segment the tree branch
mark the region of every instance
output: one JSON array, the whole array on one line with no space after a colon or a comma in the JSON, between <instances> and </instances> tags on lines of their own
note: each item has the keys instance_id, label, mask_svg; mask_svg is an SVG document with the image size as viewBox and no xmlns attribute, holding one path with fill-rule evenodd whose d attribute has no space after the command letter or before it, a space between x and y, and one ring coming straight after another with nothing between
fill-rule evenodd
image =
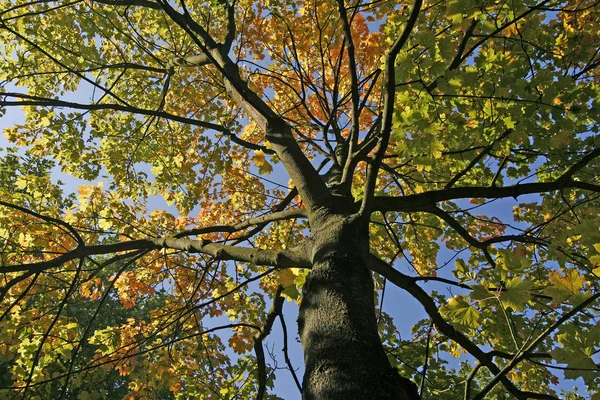
<instances>
[{"instance_id":1,"label":"tree branch","mask_svg":"<svg viewBox=\"0 0 600 400\"><path fill-rule=\"evenodd\" d=\"M94 255L108 254L136 250L148 250L169 249L180 250L192 253L200 253L210 255L219 260L226 260L248 262L257 265L271 266L279 268L293 267L304 268L311 268L311 263L303 248L299 248L281 251L253 248L246 248L215 243L205 240L197 240L169 237L128 241L111 244L78 247L51 260L43 262L0 267L0 273L19 272L38 273L56 267L73 260Z\"/></svg>"},{"instance_id":2,"label":"tree branch","mask_svg":"<svg viewBox=\"0 0 600 400\"><path fill-rule=\"evenodd\" d=\"M555 181L520 184L503 187L483 187L479 186L451 188L431 191L417 194L399 197L375 197L373 201L373 210L382 212L391 211L408 212L427 211L428 207L438 202L467 198L496 198L517 197L522 195L543 193L568 188L579 188L596 192L600 192L600 185L573 180L573 175L588 164L592 160L600 155L600 148L596 148L588 153L578 161L572 165Z\"/></svg>"},{"instance_id":3,"label":"tree branch","mask_svg":"<svg viewBox=\"0 0 600 400\"><path fill-rule=\"evenodd\" d=\"M415 282L415 280L393 268L385 262L371 254L368 265L371 270L381 275L400 288L404 289L420 302L431 319L433 323L437 326L438 330L461 346L494 374L499 374L500 370L488 353L483 352L478 346L468 339L465 335L458 331L442 317L438 310L438 307L428 294L420 287ZM504 375L498 378L512 395L520 399L527 400L527 393L523 392L519 389Z\"/></svg>"},{"instance_id":4,"label":"tree branch","mask_svg":"<svg viewBox=\"0 0 600 400\"><path fill-rule=\"evenodd\" d=\"M541 333L541 334L522 350L520 350L502 370L496 373L494 377L472 400L482 400L485 396L498 382L504 378L507 373L511 371L514 367L524 359L526 359L539 343L565 322L591 304L595 301L600 298L600 293L597 293L581 303L559 318Z\"/></svg>"},{"instance_id":5,"label":"tree branch","mask_svg":"<svg viewBox=\"0 0 600 400\"><path fill-rule=\"evenodd\" d=\"M254 336L254 349L256 354L258 366L257 365L258 373L258 388L256 396L256 400L261 400L264 398L266 387L266 366L264 354L264 350L262 344L264 340L270 333L274 322L277 316L281 316L284 299L282 295L284 287L279 285L274 296L271 308L267 314L265 322L262 329Z\"/></svg>"},{"instance_id":6,"label":"tree branch","mask_svg":"<svg viewBox=\"0 0 600 400\"><path fill-rule=\"evenodd\" d=\"M374 158L368 169L364 193L360 208L358 215L364 218L369 216L372 207L372 203L378 172L387 148L392 128L392 122L395 105L395 61L400 51L408 40L419 15L422 4L422 0L414 0L413 6L408 20L401 35L393 44L386 57L385 68L386 79L385 84L385 96L382 123Z\"/></svg>"},{"instance_id":7,"label":"tree branch","mask_svg":"<svg viewBox=\"0 0 600 400\"><path fill-rule=\"evenodd\" d=\"M358 143L358 137L360 128L359 123L359 118L360 114L359 105L360 100L359 95L359 87L355 54L355 49L350 25L344 4L344 0L337 0L338 10L341 19L344 32L345 43L348 56L348 65L350 76L350 86L352 107L351 114L351 131L349 139L347 164L351 164L351 155L353 154Z\"/></svg>"},{"instance_id":8,"label":"tree branch","mask_svg":"<svg viewBox=\"0 0 600 400\"><path fill-rule=\"evenodd\" d=\"M492 150L494 145L510 135L513 130L511 129L506 129L499 137L494 140L472 159L470 163L461 171L454 176L444 187L446 189L451 187L461 178L465 175L484 157Z\"/></svg>"},{"instance_id":9,"label":"tree branch","mask_svg":"<svg viewBox=\"0 0 600 400\"><path fill-rule=\"evenodd\" d=\"M256 217L251 218L233 225L213 226L193 229L181 232L173 236L176 238L181 238L194 235L199 235L218 232L231 233L237 232L256 225L261 225L263 226L269 223L284 220L307 217L307 210L302 208L297 208L276 212L272 212Z\"/></svg>"},{"instance_id":10,"label":"tree branch","mask_svg":"<svg viewBox=\"0 0 600 400\"><path fill-rule=\"evenodd\" d=\"M291 363L289 356L288 347L287 342L288 344L288 336L286 323L282 313L279 316L283 334L283 349L284 357L287 367L291 374L298 389L300 394L302 394L302 386L298 377Z\"/></svg>"},{"instance_id":11,"label":"tree branch","mask_svg":"<svg viewBox=\"0 0 600 400\"><path fill-rule=\"evenodd\" d=\"M23 207L2 201L0 199L0 205L9 208L11 208L23 213L28 214L34 217L42 220L51 224L60 226L64 230L81 246L85 245L84 241L77 230L71 225L64 221L59 219L43 215Z\"/></svg>"},{"instance_id":12,"label":"tree branch","mask_svg":"<svg viewBox=\"0 0 600 400\"><path fill-rule=\"evenodd\" d=\"M252 118L266 135L266 139L272 143L273 147L296 186L303 200L310 212L317 208L330 206L330 196L325 184L294 138L289 124L272 110L263 99L251 90L241 76L238 67L227 55L220 51L219 46L209 34L186 12L182 14L175 10L167 1L161 0L160 3L171 19L186 31L219 72L222 76L229 96Z\"/></svg>"},{"instance_id":13,"label":"tree branch","mask_svg":"<svg viewBox=\"0 0 600 400\"><path fill-rule=\"evenodd\" d=\"M231 141L245 148L253 150L261 150L268 154L274 154L274 151L268 148L248 142L238 137L229 130L221 125L213 123L175 115L164 111L143 109L128 105L112 104L83 104L54 99L45 98L26 94L9 92L7 93L0 93L0 97L18 98L25 100L14 101L0 100L0 106L33 106L67 108L86 110L111 110L129 112L136 114L163 118L177 122L214 130L223 134L229 137Z\"/></svg>"},{"instance_id":14,"label":"tree branch","mask_svg":"<svg viewBox=\"0 0 600 400\"><path fill-rule=\"evenodd\" d=\"M134 6L139 6L152 9L159 10L163 9L161 5L155 2L147 0L93 0L93 3L106 4L104 5L119 6L127 7Z\"/></svg>"}]
</instances>

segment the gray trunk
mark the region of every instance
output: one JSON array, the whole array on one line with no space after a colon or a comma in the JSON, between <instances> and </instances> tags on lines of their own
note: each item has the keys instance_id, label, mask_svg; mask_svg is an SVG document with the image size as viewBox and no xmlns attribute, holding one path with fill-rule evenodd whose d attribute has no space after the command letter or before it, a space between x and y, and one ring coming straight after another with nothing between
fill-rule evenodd
<instances>
[{"instance_id":1,"label":"gray trunk","mask_svg":"<svg viewBox=\"0 0 600 400\"><path fill-rule=\"evenodd\" d=\"M305 373L303 381L303 400L389 399L412 400L419 398L415 385L401 376L390 364L382 346L377 330L372 277L365 264L368 252L368 231L366 226L362 228L346 223L342 216L333 216L319 229L313 229L312 237L315 242L313 254L313 268L306 280L298 322L300 336L305 356Z\"/></svg>"}]
</instances>

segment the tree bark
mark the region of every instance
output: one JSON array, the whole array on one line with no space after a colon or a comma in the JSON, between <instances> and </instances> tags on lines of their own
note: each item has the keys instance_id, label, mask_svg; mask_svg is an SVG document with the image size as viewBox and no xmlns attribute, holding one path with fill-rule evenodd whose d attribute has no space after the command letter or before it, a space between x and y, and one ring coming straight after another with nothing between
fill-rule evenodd
<instances>
[{"instance_id":1,"label":"tree bark","mask_svg":"<svg viewBox=\"0 0 600 400\"><path fill-rule=\"evenodd\" d=\"M389 362L378 335L374 299L372 276L366 265L368 257L368 228L339 215L332 215L313 229L313 267L305 282L298 322L300 336L305 356L305 373L303 381L303 400L387 399L414 400L419 398L416 387L413 383L399 375Z\"/></svg>"}]
</instances>

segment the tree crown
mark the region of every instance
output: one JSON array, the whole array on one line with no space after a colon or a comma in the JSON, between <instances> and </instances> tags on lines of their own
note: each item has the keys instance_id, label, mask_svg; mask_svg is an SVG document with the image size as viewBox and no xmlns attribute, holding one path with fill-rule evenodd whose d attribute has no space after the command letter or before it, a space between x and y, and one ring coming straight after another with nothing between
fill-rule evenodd
<instances>
[{"instance_id":1,"label":"tree crown","mask_svg":"<svg viewBox=\"0 0 600 400\"><path fill-rule=\"evenodd\" d=\"M9 144L0 172L0 260L0 389L38 398L197 398L261 397L272 389L279 365L265 356L263 347L278 315L283 326L284 354L280 359L301 387L287 352L288 333L282 311L284 298L300 303L302 287L313 263L315 243L335 238L317 236L334 216L361 223L369 237L368 265L374 276L379 333L393 367L420 384L423 398L483 398L487 395L556 399L558 376L581 377L591 395L599 396L600 218L598 163L600 7L596 1L317 1L235 1L94 0L65 2L0 0L0 53L0 114L20 106L25 122L3 129ZM410 339L399 337L395 305L383 300L395 291L409 293L425 310ZM87 182L74 189L56 182L57 170ZM473 356L454 369L447 359Z\"/></svg>"}]
</instances>

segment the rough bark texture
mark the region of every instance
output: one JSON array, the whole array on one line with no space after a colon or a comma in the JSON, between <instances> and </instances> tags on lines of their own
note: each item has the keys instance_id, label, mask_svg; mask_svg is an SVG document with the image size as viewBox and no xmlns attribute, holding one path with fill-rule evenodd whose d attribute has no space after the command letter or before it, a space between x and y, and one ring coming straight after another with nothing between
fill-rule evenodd
<instances>
[{"instance_id":1,"label":"rough bark texture","mask_svg":"<svg viewBox=\"0 0 600 400\"><path fill-rule=\"evenodd\" d=\"M368 230L350 223L342 216L334 215L328 217L319 227L313 227L313 268L305 283L298 322L300 335L305 355L305 375L303 381L303 396L304 400L371 399L392 399L411 400L419 398L415 385L403 377L390 365L381 343L377 330L372 278L365 261L368 254Z\"/></svg>"}]
</instances>

